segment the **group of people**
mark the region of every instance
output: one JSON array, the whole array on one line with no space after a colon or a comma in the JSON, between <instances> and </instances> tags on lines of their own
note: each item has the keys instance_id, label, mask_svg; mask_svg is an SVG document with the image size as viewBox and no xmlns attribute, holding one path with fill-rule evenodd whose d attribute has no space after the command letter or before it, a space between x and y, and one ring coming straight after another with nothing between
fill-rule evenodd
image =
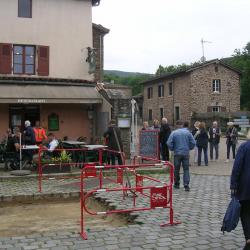
<instances>
[{"instance_id":1,"label":"group of people","mask_svg":"<svg viewBox=\"0 0 250 250\"><path fill-rule=\"evenodd\" d=\"M50 132L47 136L45 129L44 128L40 126L40 122L38 121L37 120L34 127L31 126L31 122L27 119L24 124L25 128L22 134L19 127L14 127L13 130L13 134L11 128L7 129L6 134L4 139L6 147L6 152L11 153L16 153L16 158L20 159L19 158L19 154L21 146L22 145L35 145L39 146L43 144L44 143L48 145L43 147L48 149L49 152L51 152L57 147L59 143L54 134ZM26 158L30 161L37 158L35 153L34 150L25 150L24 153Z\"/></svg>"},{"instance_id":2,"label":"group of people","mask_svg":"<svg viewBox=\"0 0 250 250\"><path fill-rule=\"evenodd\" d=\"M208 146L210 150L210 161L218 161L219 157L219 147L221 135L221 130L219 126L217 120L213 122L211 127L207 130L204 122L196 121L192 130L189 129L189 123L187 122L183 123L183 128L180 128L172 132L168 122L167 118L163 117L161 123L161 127L158 120L153 120L153 125L149 128L148 122L144 121L142 130L159 130L159 146L161 154L161 159L164 161L169 161L169 150L174 152L175 178L175 187L179 189L179 184L180 180L179 173L181 164L183 165L184 173L183 179L185 191L190 191L189 184L190 179L189 174L189 168L190 164L189 159L189 151L194 149L194 162L199 166L201 166L202 156L203 152L205 166L208 166ZM227 157L226 162L229 162L230 156L230 151L232 151L233 159L235 159L236 148L238 135L237 128L235 128L233 122L228 122L227 124L228 126L226 131Z\"/></svg>"}]
</instances>

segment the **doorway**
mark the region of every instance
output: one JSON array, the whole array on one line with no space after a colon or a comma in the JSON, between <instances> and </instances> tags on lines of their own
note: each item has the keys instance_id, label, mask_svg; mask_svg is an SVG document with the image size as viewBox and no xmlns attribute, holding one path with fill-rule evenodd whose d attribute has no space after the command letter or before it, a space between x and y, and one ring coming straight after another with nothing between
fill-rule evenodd
<instances>
[{"instance_id":1,"label":"doorway","mask_svg":"<svg viewBox=\"0 0 250 250\"><path fill-rule=\"evenodd\" d=\"M38 105L10 105L9 108L9 119L10 117L9 124L10 128L12 129L15 127L19 127L22 132L24 129L24 123L27 119L28 120L31 122L31 126L35 126L35 122L38 120L40 120L40 106Z\"/></svg>"}]
</instances>

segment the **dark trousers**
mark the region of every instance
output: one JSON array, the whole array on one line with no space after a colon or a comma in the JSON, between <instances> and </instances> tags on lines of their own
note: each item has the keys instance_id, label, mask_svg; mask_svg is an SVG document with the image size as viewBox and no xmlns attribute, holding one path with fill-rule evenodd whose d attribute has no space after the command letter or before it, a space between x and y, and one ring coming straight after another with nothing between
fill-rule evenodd
<instances>
[{"instance_id":1,"label":"dark trousers","mask_svg":"<svg viewBox=\"0 0 250 250\"><path fill-rule=\"evenodd\" d=\"M183 182L184 186L188 186L190 181L189 166L189 155L174 155L174 167L175 165L174 171L175 185L178 186L180 185L180 168L182 164L183 170Z\"/></svg>"},{"instance_id":2,"label":"dark trousers","mask_svg":"<svg viewBox=\"0 0 250 250\"><path fill-rule=\"evenodd\" d=\"M227 145L227 159L231 158L230 157L230 148L232 148L233 158L234 160L235 158L235 156L236 144L231 142L228 142Z\"/></svg>"},{"instance_id":3,"label":"dark trousers","mask_svg":"<svg viewBox=\"0 0 250 250\"><path fill-rule=\"evenodd\" d=\"M165 161L169 161L169 150L167 145L165 144L167 143L162 143L161 146L161 152L162 160Z\"/></svg>"},{"instance_id":4,"label":"dark trousers","mask_svg":"<svg viewBox=\"0 0 250 250\"><path fill-rule=\"evenodd\" d=\"M246 240L250 240L250 200L246 200L248 201L243 201L239 202L241 203L241 215L240 213L241 221L242 225L244 234Z\"/></svg>"},{"instance_id":5,"label":"dark trousers","mask_svg":"<svg viewBox=\"0 0 250 250\"><path fill-rule=\"evenodd\" d=\"M219 144L218 143L210 142L210 158L212 161L213 157L213 152L215 149L215 159L218 160L219 154L218 150L219 152Z\"/></svg>"},{"instance_id":6,"label":"dark trousers","mask_svg":"<svg viewBox=\"0 0 250 250\"><path fill-rule=\"evenodd\" d=\"M110 152L109 156L111 161L112 166L113 165L116 165L116 158L118 160L118 164L121 165L123 165L121 155L119 154L117 154Z\"/></svg>"},{"instance_id":7,"label":"dark trousers","mask_svg":"<svg viewBox=\"0 0 250 250\"><path fill-rule=\"evenodd\" d=\"M208 160L207 147L202 147L198 146L198 166L202 165L201 164L201 156L203 150L204 153L204 159L205 165L208 165Z\"/></svg>"}]
</instances>

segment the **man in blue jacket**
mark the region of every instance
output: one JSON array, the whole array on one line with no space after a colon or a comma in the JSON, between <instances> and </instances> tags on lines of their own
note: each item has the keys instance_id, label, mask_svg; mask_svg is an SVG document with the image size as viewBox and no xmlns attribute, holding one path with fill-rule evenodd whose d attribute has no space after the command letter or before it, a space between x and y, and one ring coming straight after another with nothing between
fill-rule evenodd
<instances>
[{"instance_id":1,"label":"man in blue jacket","mask_svg":"<svg viewBox=\"0 0 250 250\"><path fill-rule=\"evenodd\" d=\"M250 249L250 130L247 136L249 140L240 145L239 149L238 149L233 168L231 178L231 183L230 187L232 194L237 197L241 204L241 213L240 215L244 234L246 241L245 250Z\"/></svg>"},{"instance_id":2,"label":"man in blue jacket","mask_svg":"<svg viewBox=\"0 0 250 250\"><path fill-rule=\"evenodd\" d=\"M170 150L175 152L174 153L174 159L175 171L174 169L175 182L174 187L178 189L179 189L180 183L180 173L179 175L181 163L183 167L184 176L183 174L183 182L185 190L186 191L190 191L189 182L190 182L189 167L189 151L193 149L195 146L195 140L188 128L189 127L189 123L188 122L184 122L183 128L178 129L172 132L167 142L167 144Z\"/></svg>"}]
</instances>

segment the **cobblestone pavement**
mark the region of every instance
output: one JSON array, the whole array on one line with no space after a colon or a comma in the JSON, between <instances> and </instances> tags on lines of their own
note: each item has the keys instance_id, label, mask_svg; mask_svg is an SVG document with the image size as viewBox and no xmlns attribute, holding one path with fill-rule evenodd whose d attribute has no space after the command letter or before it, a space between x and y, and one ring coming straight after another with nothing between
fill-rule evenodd
<instances>
[{"instance_id":1,"label":"cobblestone pavement","mask_svg":"<svg viewBox=\"0 0 250 250\"><path fill-rule=\"evenodd\" d=\"M170 249L201 250L206 249L217 250L230 249L234 250L241 249L244 244L243 234L240 223L234 232L223 235L220 229L225 210L230 198L229 191L229 177L231 173L232 163L224 163L225 157L225 146L222 141L220 160L217 162L210 162L208 167L203 166L199 167L195 166L191 161L191 192L185 192L182 188L178 190L174 190L174 204L175 218L183 223L179 225L170 227L159 227L160 224L166 222L168 214L166 209L158 209L150 211L137 213L132 213L132 215L137 216L135 220L136 224L112 229L100 230L88 228L88 235L89 239L85 241L81 239L78 232L69 232L62 229L58 232L53 232L17 237L0 238L0 249L18 250L39 249L59 250L68 249L91 249L95 250L112 249ZM10 200L14 197L24 198L28 196L32 196L36 199L44 194L53 196L58 195L66 197L70 195L78 196L79 185L77 180L68 179L66 180L44 180L43 185L43 194L37 193L37 180L33 178L7 179L0 178L0 200ZM102 192L97 195L111 205L120 208L127 207L132 204L132 198L130 197L123 201L119 195L114 193L106 193ZM149 204L148 200L144 198L139 198L138 203L141 207ZM159 175L158 178L163 179L163 175Z\"/></svg>"},{"instance_id":2,"label":"cobblestone pavement","mask_svg":"<svg viewBox=\"0 0 250 250\"><path fill-rule=\"evenodd\" d=\"M136 220L139 224L124 226L126 227L96 231L92 231L90 226L88 230L89 240L83 241L77 232L67 232L62 229L62 231L19 237L0 238L0 249L48 249L53 250L60 249L189 249L241 249L244 241L240 224L233 233L223 235L220 231L221 223L229 197L229 176L192 175L191 184L191 192L186 192L182 189L174 191L174 198L175 218L183 223L176 226L161 228L159 224L166 221L167 211L162 209L145 212L140 212ZM125 207L131 203L131 198L127 198L124 203L118 196L113 194L112 197L106 193L100 193L99 196L108 200L118 207ZM66 192L65 185L71 180L56 182L47 179L46 187L48 192L53 188L57 187L58 192ZM28 180L26 186L16 184L15 188L24 193L32 192L32 185L36 186L36 180ZM1 195L7 195L6 190L11 187L3 189L9 180L4 183L1 181L0 190ZM67 190L75 191L77 187L66 185ZM140 205L145 206L146 199L140 199Z\"/></svg>"}]
</instances>

